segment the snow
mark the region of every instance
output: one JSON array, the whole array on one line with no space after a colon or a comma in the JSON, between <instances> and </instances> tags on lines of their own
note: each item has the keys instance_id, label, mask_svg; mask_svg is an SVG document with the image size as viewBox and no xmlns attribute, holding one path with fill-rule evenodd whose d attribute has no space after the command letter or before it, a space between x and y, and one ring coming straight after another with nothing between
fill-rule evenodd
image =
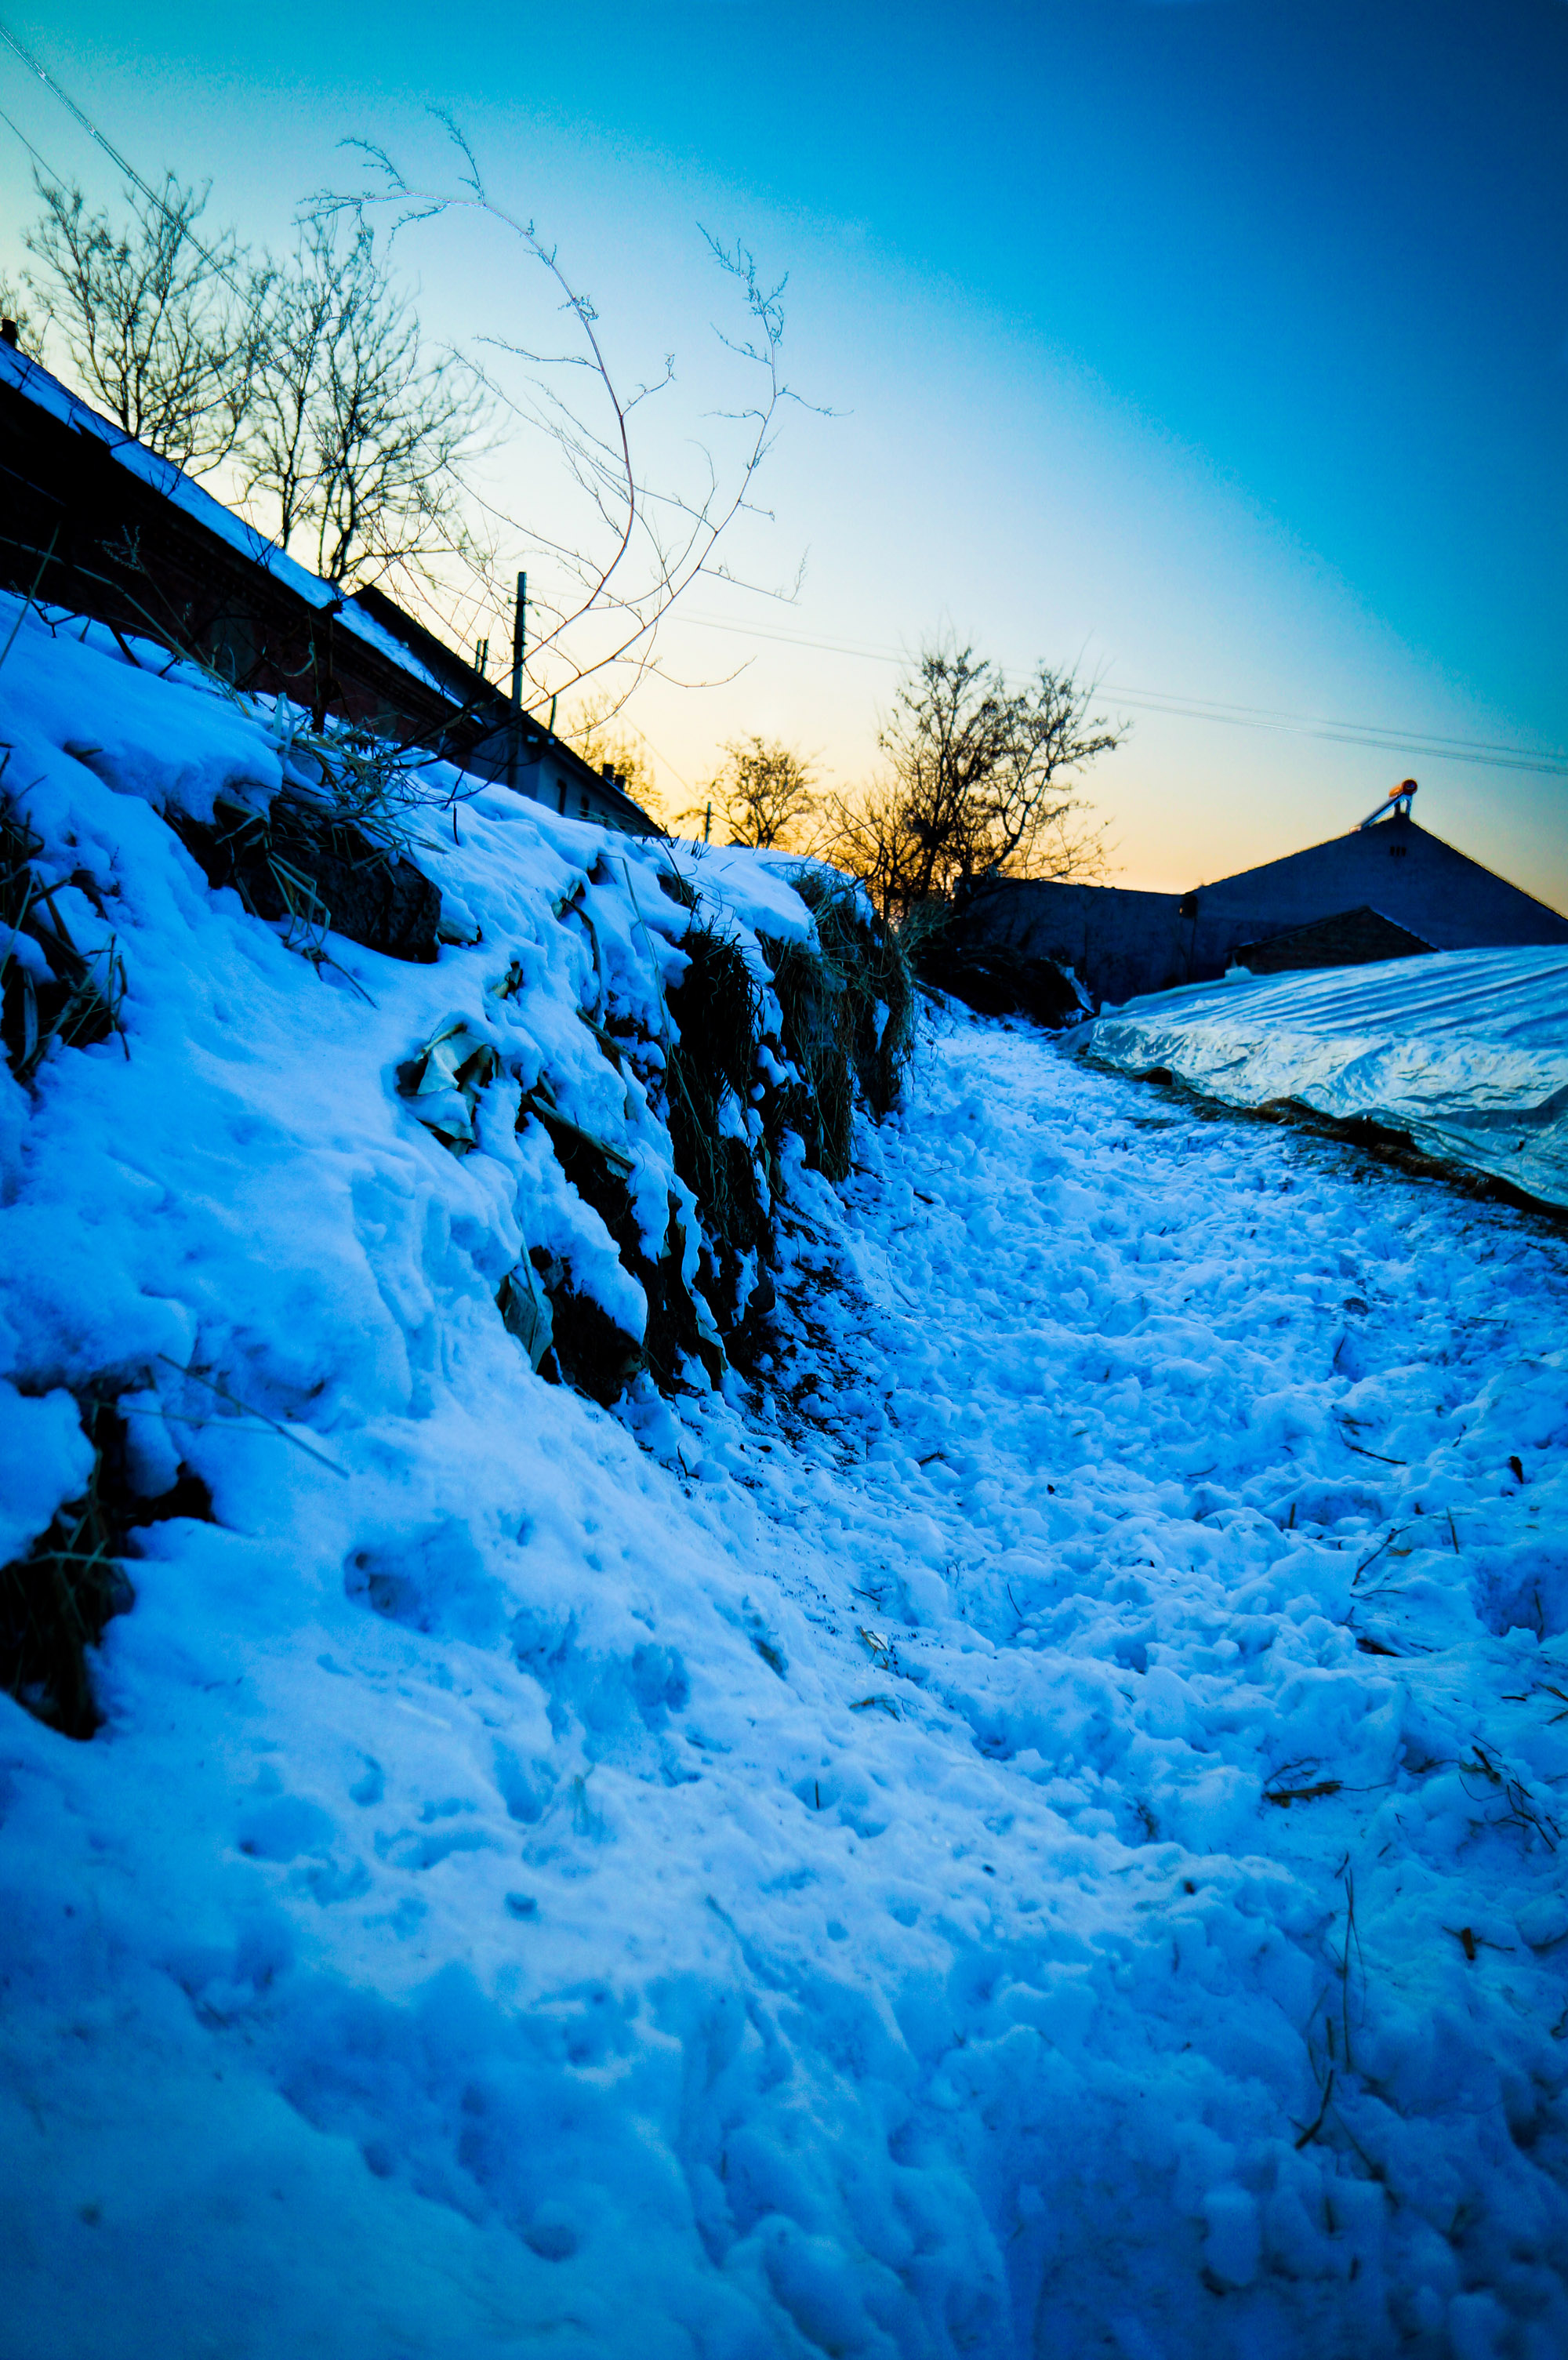
<instances>
[{"instance_id":1,"label":"snow","mask_svg":"<svg viewBox=\"0 0 1568 2360\"><path fill-rule=\"evenodd\" d=\"M803 871L820 872L841 889L844 880L820 862L779 850L759 852L675 838L664 847L664 856L691 885L743 917L748 928L779 941L807 942L812 938L810 916L789 880Z\"/></svg>"},{"instance_id":2,"label":"snow","mask_svg":"<svg viewBox=\"0 0 1568 2360\"><path fill-rule=\"evenodd\" d=\"M1447 952L1353 967L1257 978L1240 967L1221 982L1145 996L1081 1029L1075 1043L1097 1061L1131 1075L1162 1067L1191 1087L1234 1107L1292 1101L1339 1120L1364 1118L1405 1133L1422 1150L1466 1169L1499 1177L1549 1204L1568 1207L1568 956L1559 947Z\"/></svg>"},{"instance_id":3,"label":"snow","mask_svg":"<svg viewBox=\"0 0 1568 2360\"><path fill-rule=\"evenodd\" d=\"M0 2238L9 2348L27 2355L497 2355L543 2346L578 2360L931 2355L1558 2355L1567 2344L1562 1783L1568 1775L1568 1247L1541 1219L1364 1166L1342 1147L1174 1104L1018 1029L943 1015L928 1025L906 1096L838 1192L793 1159L781 1207L779 1337L766 1381L599 1408L537 1377L495 1301L528 1244L547 1244L606 1295L632 1283L517 1102L544 1074L569 1118L625 1148L653 1216L674 1175L654 1100L607 1065L580 1011L606 991L656 1038L684 923L647 849L491 789L433 823L419 858L483 933L407 967L334 937L320 971L203 879L158 811L274 792L289 757L277 719L26 621L0 676L16 794L87 949L110 930L126 975L123 1040L50 1053L30 1094L0 1070L0 1460L9 1546L81 1490L85 1451L62 1388L119 1387L155 1490L183 1459L211 1485L216 1520L148 1526L95 1676L107 1725L78 1744L0 1700ZM397 1068L452 1024L495 1045L468 1154L450 1153L396 1086ZM746 945L808 922L778 861L680 855Z\"/></svg>"}]
</instances>

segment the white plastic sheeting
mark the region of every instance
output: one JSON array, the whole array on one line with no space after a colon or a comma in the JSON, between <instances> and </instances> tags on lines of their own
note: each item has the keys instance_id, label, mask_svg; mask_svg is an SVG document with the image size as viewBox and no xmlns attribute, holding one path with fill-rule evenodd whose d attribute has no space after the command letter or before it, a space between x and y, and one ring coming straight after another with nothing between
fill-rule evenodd
<instances>
[{"instance_id":1,"label":"white plastic sheeting","mask_svg":"<svg viewBox=\"0 0 1568 2360\"><path fill-rule=\"evenodd\" d=\"M1101 1064L1137 1074L1162 1067L1197 1091L1239 1108L1290 1100L1335 1119L1365 1118L1409 1134L1419 1149L1468 1169L1491 1175L1555 1206L1568 1206L1568 950L1533 947L1443 953L1356 967L1224 981L1147 996L1103 1015L1075 1037L1074 1045Z\"/></svg>"}]
</instances>

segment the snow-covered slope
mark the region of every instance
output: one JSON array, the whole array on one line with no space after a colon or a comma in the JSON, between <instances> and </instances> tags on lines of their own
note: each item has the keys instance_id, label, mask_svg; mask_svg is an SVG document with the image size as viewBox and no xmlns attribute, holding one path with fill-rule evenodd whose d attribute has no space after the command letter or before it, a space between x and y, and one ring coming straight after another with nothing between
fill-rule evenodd
<instances>
[{"instance_id":1,"label":"snow-covered slope","mask_svg":"<svg viewBox=\"0 0 1568 2360\"><path fill-rule=\"evenodd\" d=\"M843 1192L785 1159L777 1331L761 1383L596 1406L536 1375L495 1299L527 1245L559 1245L615 1290L612 1251L517 1103L538 1070L584 1129L626 1138L651 1202L673 1179L656 1088L614 1072L576 1009L607 989L655 1032L683 917L637 851L495 793L446 815L422 855L455 921L434 965L402 965L334 938L320 969L203 878L158 808L275 791L282 757L264 720L26 624L0 673L15 795L79 943L123 962L122 1035L47 1055L30 1090L0 1075L0 1487L14 1551L86 1480L75 1395L115 1389L155 1491L182 1458L210 1488L215 1519L149 1526L96 1673L106 1725L78 1743L0 1698L0 2341L27 2360L191 2355L1558 2355L1567 2343L1564 2086L1568 1251L1528 1217L1360 1168L1339 1149L1164 1107L1020 1031L942 1020ZM452 1155L397 1087L399 1062L452 1020L497 1044L472 1154ZM734 855L698 874L748 941L808 923L778 875Z\"/></svg>"},{"instance_id":2,"label":"snow-covered slope","mask_svg":"<svg viewBox=\"0 0 1568 2360\"><path fill-rule=\"evenodd\" d=\"M1361 1118L1406 1134L1423 1151L1464 1168L1498 1177L1548 1203L1568 1208L1568 956L1559 947L1440 953L1360 967L1224 981L1147 996L1082 1028L1077 1044L1103 1064L1134 1075L1161 1067L1203 1093L1239 1108L1290 1100L1341 1120Z\"/></svg>"}]
</instances>

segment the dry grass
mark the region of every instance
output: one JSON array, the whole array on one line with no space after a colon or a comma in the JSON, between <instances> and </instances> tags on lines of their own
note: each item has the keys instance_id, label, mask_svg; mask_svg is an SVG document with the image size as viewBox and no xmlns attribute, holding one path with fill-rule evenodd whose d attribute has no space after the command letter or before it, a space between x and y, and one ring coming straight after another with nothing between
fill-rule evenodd
<instances>
[{"instance_id":1,"label":"dry grass","mask_svg":"<svg viewBox=\"0 0 1568 2360\"><path fill-rule=\"evenodd\" d=\"M744 1253L766 1243L768 1228L753 1147L733 1131L751 1104L761 1028L761 1000L736 937L697 917L681 941L689 964L680 983L668 996L675 1028L667 1065L667 1117L677 1170L693 1191L713 1240Z\"/></svg>"},{"instance_id":2,"label":"dry grass","mask_svg":"<svg viewBox=\"0 0 1568 2360\"><path fill-rule=\"evenodd\" d=\"M30 1081L55 1040L67 1046L84 1046L108 1039L115 1030L125 981L112 934L102 950L88 956L77 947L49 889L42 884L33 865L44 847L10 801L0 800L0 1036L14 1074L23 1082ZM41 978L19 948L23 936L41 953L49 973Z\"/></svg>"},{"instance_id":3,"label":"dry grass","mask_svg":"<svg viewBox=\"0 0 1568 2360\"><path fill-rule=\"evenodd\" d=\"M802 1082L786 1119L805 1137L809 1161L836 1182L849 1174L855 1089L878 1120L889 1110L898 1095L914 1043L916 996L908 942L868 912L858 890L817 869L802 869L790 880L814 914L817 944L810 948L793 943L767 945L783 1019L783 1044Z\"/></svg>"},{"instance_id":4,"label":"dry grass","mask_svg":"<svg viewBox=\"0 0 1568 2360\"><path fill-rule=\"evenodd\" d=\"M439 890L400 851L382 823L371 833L365 821L285 788L264 812L220 801L211 826L173 812L168 816L213 887L233 886L254 916L284 924L288 944L318 965L325 956L325 935L329 927L386 955L422 964L436 959L441 908Z\"/></svg>"},{"instance_id":5,"label":"dry grass","mask_svg":"<svg viewBox=\"0 0 1568 2360\"><path fill-rule=\"evenodd\" d=\"M26 1557L0 1568L0 1687L50 1726L75 1739L89 1739L102 1721L92 1684L90 1657L112 1616L131 1607L135 1596L120 1559L135 1526L180 1514L210 1519L211 1502L204 1483L182 1469L173 1489L155 1500L137 1497L127 1480L125 1423L112 1402L90 1401L82 1409L82 1425L94 1448L94 1466L84 1495L62 1508Z\"/></svg>"}]
</instances>

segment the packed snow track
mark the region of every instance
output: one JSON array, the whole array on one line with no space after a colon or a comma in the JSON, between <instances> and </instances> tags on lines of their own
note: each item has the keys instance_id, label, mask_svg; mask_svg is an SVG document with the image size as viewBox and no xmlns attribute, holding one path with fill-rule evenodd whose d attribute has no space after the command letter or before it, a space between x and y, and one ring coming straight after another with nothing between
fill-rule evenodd
<instances>
[{"instance_id":1,"label":"packed snow track","mask_svg":"<svg viewBox=\"0 0 1568 2360\"><path fill-rule=\"evenodd\" d=\"M377 1566L418 1606L378 1616L296 1554L286 1501L271 1532L193 1534L109 1634L125 1717L111 1741L76 1751L12 1712L5 1743L7 2282L17 2352L303 2353L865 2354L1557 2354L1568 2332L1562 2278L1564 1663L1563 1245L1530 1218L1360 1167L1345 1151L1182 1109L1158 1091L1082 1070L1029 1034L953 1022L923 1049L906 1111L864 1139L846 1207L803 1179L779 1365L757 1400L648 1412L650 1454L613 1420L530 1382L485 1426L450 1421L377 1472ZM310 1465L267 1464L267 1480L309 1489Z\"/></svg>"}]
</instances>

